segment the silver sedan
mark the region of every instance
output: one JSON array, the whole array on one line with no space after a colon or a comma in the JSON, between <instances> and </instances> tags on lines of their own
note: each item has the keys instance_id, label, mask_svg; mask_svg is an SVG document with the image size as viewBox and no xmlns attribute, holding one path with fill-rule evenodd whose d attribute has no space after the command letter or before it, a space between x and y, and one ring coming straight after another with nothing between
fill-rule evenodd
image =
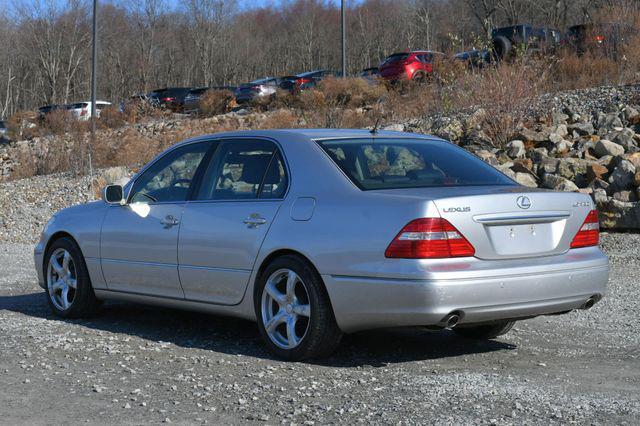
<instances>
[{"instance_id":1,"label":"silver sedan","mask_svg":"<svg viewBox=\"0 0 640 426\"><path fill-rule=\"evenodd\" d=\"M107 298L231 315L256 321L266 344L277 356L297 360L328 355L337 347L343 334L380 327L419 326L438 329L449 328L465 338L490 339L506 333L516 320L589 308L603 297L608 279L608 260L599 249L598 215L589 196L578 193L560 193L523 187L459 147L434 137L405 133L352 130L274 130L215 134L191 139L173 146L149 163L123 187L116 185L105 187L102 200L61 210L47 223L35 251L35 267L53 313L68 318L92 315Z\"/></svg>"}]
</instances>

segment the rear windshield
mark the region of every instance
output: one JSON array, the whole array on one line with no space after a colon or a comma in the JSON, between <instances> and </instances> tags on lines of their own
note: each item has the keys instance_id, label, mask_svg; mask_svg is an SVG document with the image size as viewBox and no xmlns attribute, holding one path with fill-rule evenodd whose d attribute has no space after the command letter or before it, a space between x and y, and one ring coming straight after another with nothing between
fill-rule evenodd
<instances>
[{"instance_id":1,"label":"rear windshield","mask_svg":"<svg viewBox=\"0 0 640 426\"><path fill-rule=\"evenodd\" d=\"M455 186L516 185L513 181L486 163L464 150L444 141L412 139L368 139L346 139L319 141L318 143L344 173L362 190Z\"/></svg>"},{"instance_id":2,"label":"rear windshield","mask_svg":"<svg viewBox=\"0 0 640 426\"><path fill-rule=\"evenodd\" d=\"M393 54L388 57L384 60L383 64L388 64L393 62L402 61L406 60L409 56L409 54L407 53L396 53L398 54Z\"/></svg>"}]
</instances>

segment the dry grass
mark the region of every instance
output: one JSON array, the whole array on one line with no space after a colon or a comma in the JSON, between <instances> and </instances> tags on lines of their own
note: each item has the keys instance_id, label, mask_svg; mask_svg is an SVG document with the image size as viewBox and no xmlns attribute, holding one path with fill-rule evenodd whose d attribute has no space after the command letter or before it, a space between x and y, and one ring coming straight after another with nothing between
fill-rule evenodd
<instances>
[{"instance_id":1,"label":"dry grass","mask_svg":"<svg viewBox=\"0 0 640 426\"><path fill-rule=\"evenodd\" d=\"M209 117L230 112L237 105L234 94L230 91L226 90L208 90L200 99L199 104L200 116Z\"/></svg>"}]
</instances>

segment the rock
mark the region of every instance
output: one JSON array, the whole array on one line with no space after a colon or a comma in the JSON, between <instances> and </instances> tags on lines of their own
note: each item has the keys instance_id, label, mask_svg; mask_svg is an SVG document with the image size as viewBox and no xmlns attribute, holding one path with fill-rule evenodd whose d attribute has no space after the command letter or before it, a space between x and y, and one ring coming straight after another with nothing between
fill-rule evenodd
<instances>
[{"instance_id":1,"label":"rock","mask_svg":"<svg viewBox=\"0 0 640 426\"><path fill-rule=\"evenodd\" d=\"M538 175L551 174L556 173L560 160L552 157L543 157L539 163L538 168Z\"/></svg>"},{"instance_id":2,"label":"rock","mask_svg":"<svg viewBox=\"0 0 640 426\"><path fill-rule=\"evenodd\" d=\"M515 180L521 185L529 187L534 187L534 188L538 186L536 180L530 173L526 173L516 172L515 175Z\"/></svg>"},{"instance_id":3,"label":"rock","mask_svg":"<svg viewBox=\"0 0 640 426\"><path fill-rule=\"evenodd\" d=\"M537 132L533 130L527 128L523 128L519 130L518 135L519 138L525 141L540 142L548 141L550 132Z\"/></svg>"},{"instance_id":4,"label":"rock","mask_svg":"<svg viewBox=\"0 0 640 426\"><path fill-rule=\"evenodd\" d=\"M613 192L625 190L632 189L634 185L636 170L632 163L626 160L621 160L609 177L608 182L611 184Z\"/></svg>"},{"instance_id":5,"label":"rock","mask_svg":"<svg viewBox=\"0 0 640 426\"><path fill-rule=\"evenodd\" d=\"M546 148L540 147L539 148L535 148L527 153L529 154L529 158L535 163L539 163L544 157L548 157L548 151Z\"/></svg>"},{"instance_id":6,"label":"rock","mask_svg":"<svg viewBox=\"0 0 640 426\"><path fill-rule=\"evenodd\" d=\"M511 178L515 180L516 176L515 172L512 171L510 167L512 166L510 165L499 165L495 167L501 172Z\"/></svg>"},{"instance_id":7,"label":"rock","mask_svg":"<svg viewBox=\"0 0 640 426\"><path fill-rule=\"evenodd\" d=\"M597 205L603 204L607 202L608 198L607 194L605 190L600 188L595 188L597 189L593 189L593 192L592 197Z\"/></svg>"},{"instance_id":8,"label":"rock","mask_svg":"<svg viewBox=\"0 0 640 426\"><path fill-rule=\"evenodd\" d=\"M498 165L499 164L495 154L490 151L482 149L481 150L475 151L475 155L482 159L484 161L494 166Z\"/></svg>"},{"instance_id":9,"label":"rock","mask_svg":"<svg viewBox=\"0 0 640 426\"><path fill-rule=\"evenodd\" d=\"M552 189L560 191L577 191L578 187L572 182L560 176L550 174L546 174L543 181L543 186L546 188Z\"/></svg>"},{"instance_id":10,"label":"rock","mask_svg":"<svg viewBox=\"0 0 640 426\"><path fill-rule=\"evenodd\" d=\"M596 179L602 179L609 173L608 168L597 163L591 163L587 165L586 176L587 182L591 182Z\"/></svg>"},{"instance_id":11,"label":"rock","mask_svg":"<svg viewBox=\"0 0 640 426\"><path fill-rule=\"evenodd\" d=\"M571 158L566 158L559 161L556 172L559 175L569 180L575 180L578 175L586 175L587 171L588 162L586 160Z\"/></svg>"},{"instance_id":12,"label":"rock","mask_svg":"<svg viewBox=\"0 0 640 426\"><path fill-rule=\"evenodd\" d=\"M556 126L553 133L554 133L562 137L564 137L568 135L569 134L568 129L566 124L560 124Z\"/></svg>"},{"instance_id":13,"label":"rock","mask_svg":"<svg viewBox=\"0 0 640 426\"><path fill-rule=\"evenodd\" d=\"M601 179L600 179L595 178L589 185L591 187L595 190L596 189L600 189L604 190L607 194L609 194L611 185L607 182Z\"/></svg>"},{"instance_id":14,"label":"rock","mask_svg":"<svg viewBox=\"0 0 640 426\"><path fill-rule=\"evenodd\" d=\"M627 106L623 111L622 115L624 119L627 123L632 123L639 119L640 119L640 113L636 108L629 106Z\"/></svg>"},{"instance_id":15,"label":"rock","mask_svg":"<svg viewBox=\"0 0 640 426\"><path fill-rule=\"evenodd\" d=\"M452 142L457 143L463 138L464 134L464 128L461 121L455 118L445 117L440 117L433 122L431 127L433 134L448 140Z\"/></svg>"},{"instance_id":16,"label":"rock","mask_svg":"<svg viewBox=\"0 0 640 426\"><path fill-rule=\"evenodd\" d=\"M600 223L603 228L616 229L636 229L640 228L640 202L625 202L617 200L613 198L609 198L608 201L599 207Z\"/></svg>"},{"instance_id":17,"label":"rock","mask_svg":"<svg viewBox=\"0 0 640 426\"><path fill-rule=\"evenodd\" d=\"M594 149L595 153L598 158L603 157L609 155L615 156L624 154L624 148L620 145L605 139L600 139L596 144Z\"/></svg>"},{"instance_id":18,"label":"rock","mask_svg":"<svg viewBox=\"0 0 640 426\"><path fill-rule=\"evenodd\" d=\"M549 140L555 144L557 144L565 139L560 135L556 133L551 133L549 137Z\"/></svg>"},{"instance_id":19,"label":"rock","mask_svg":"<svg viewBox=\"0 0 640 426\"><path fill-rule=\"evenodd\" d=\"M562 125L566 124L569 117L568 115L560 112L554 111L551 115L553 124L558 125Z\"/></svg>"},{"instance_id":20,"label":"rock","mask_svg":"<svg viewBox=\"0 0 640 426\"><path fill-rule=\"evenodd\" d=\"M597 125L599 132L605 132L612 129L616 127L623 127L622 120L621 122L618 112L606 113L599 112L597 119Z\"/></svg>"},{"instance_id":21,"label":"rock","mask_svg":"<svg viewBox=\"0 0 640 426\"><path fill-rule=\"evenodd\" d=\"M383 128L383 130L390 131L404 132L405 130L405 126L402 124L392 124Z\"/></svg>"},{"instance_id":22,"label":"rock","mask_svg":"<svg viewBox=\"0 0 640 426\"><path fill-rule=\"evenodd\" d=\"M533 166L533 162L531 159L525 158L523 159L517 159L513 161L514 165L510 168L515 172L530 173L532 173Z\"/></svg>"},{"instance_id":23,"label":"rock","mask_svg":"<svg viewBox=\"0 0 640 426\"><path fill-rule=\"evenodd\" d=\"M632 163L636 168L640 170L640 152L635 152L637 153L632 153L626 156L626 159Z\"/></svg>"},{"instance_id":24,"label":"rock","mask_svg":"<svg viewBox=\"0 0 640 426\"><path fill-rule=\"evenodd\" d=\"M619 201L626 202L633 202L637 201L637 194L633 191L618 191L613 194L613 198Z\"/></svg>"},{"instance_id":25,"label":"rock","mask_svg":"<svg viewBox=\"0 0 640 426\"><path fill-rule=\"evenodd\" d=\"M508 143L507 142L506 151L507 155L511 158L522 158L525 156L526 152L525 146L523 141L519 140L514 140Z\"/></svg>"},{"instance_id":26,"label":"rock","mask_svg":"<svg viewBox=\"0 0 640 426\"><path fill-rule=\"evenodd\" d=\"M638 151L638 145L635 132L629 128L621 128L618 130L616 130L605 133L602 138L613 142L617 144L622 146L625 150L630 152L634 152Z\"/></svg>"},{"instance_id":27,"label":"rock","mask_svg":"<svg viewBox=\"0 0 640 426\"><path fill-rule=\"evenodd\" d=\"M580 122L572 124L571 123L568 127L567 125L568 130L576 133L580 136L583 136L590 135L594 134L595 130L593 126L590 122Z\"/></svg>"},{"instance_id":28,"label":"rock","mask_svg":"<svg viewBox=\"0 0 640 426\"><path fill-rule=\"evenodd\" d=\"M574 145L570 142L566 140L562 139L556 145L556 153L563 154L564 154L570 151L573 146Z\"/></svg>"}]
</instances>

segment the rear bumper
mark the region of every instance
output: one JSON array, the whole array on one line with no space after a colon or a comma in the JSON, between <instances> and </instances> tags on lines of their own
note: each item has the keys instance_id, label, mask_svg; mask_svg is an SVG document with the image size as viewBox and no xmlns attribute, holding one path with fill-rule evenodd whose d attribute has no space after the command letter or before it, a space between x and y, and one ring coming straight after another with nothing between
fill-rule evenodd
<instances>
[{"instance_id":1,"label":"rear bumper","mask_svg":"<svg viewBox=\"0 0 640 426\"><path fill-rule=\"evenodd\" d=\"M480 323L504 319L524 318L547 314L559 313L581 308L591 296L597 301L605 294L609 271L607 258L599 251L590 254L588 262L564 263L551 268L546 266L537 271L532 271L531 265L499 270L479 270L476 277L453 277L449 279L441 272L436 279L416 280L323 275L339 327L346 332L385 327L439 325L448 314L455 312L461 315L460 324Z\"/></svg>"}]
</instances>

